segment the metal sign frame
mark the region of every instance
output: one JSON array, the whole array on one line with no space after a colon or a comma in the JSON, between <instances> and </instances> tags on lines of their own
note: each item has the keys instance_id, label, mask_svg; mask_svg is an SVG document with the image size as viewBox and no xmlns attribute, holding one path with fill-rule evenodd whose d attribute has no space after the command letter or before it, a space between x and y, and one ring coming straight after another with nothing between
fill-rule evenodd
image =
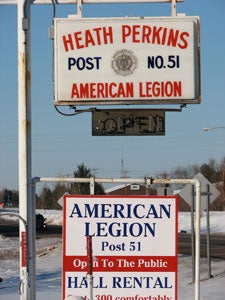
<instances>
[{"instance_id":1,"label":"metal sign frame","mask_svg":"<svg viewBox=\"0 0 225 300\"><path fill-rule=\"evenodd\" d=\"M77 4L81 3L86 4L99 4L100 2L103 3L138 3L136 2L143 3L152 3L156 2L161 3L171 3L171 5L174 1L176 3L183 2L183 0L138 0L100 0L102 1L96 0L57 0L56 3L57 4ZM41 5L52 4L52 0L30 0L31 4ZM0 0L0 4L5 4L9 5L9 4L13 5L17 5L19 0Z\"/></svg>"}]
</instances>

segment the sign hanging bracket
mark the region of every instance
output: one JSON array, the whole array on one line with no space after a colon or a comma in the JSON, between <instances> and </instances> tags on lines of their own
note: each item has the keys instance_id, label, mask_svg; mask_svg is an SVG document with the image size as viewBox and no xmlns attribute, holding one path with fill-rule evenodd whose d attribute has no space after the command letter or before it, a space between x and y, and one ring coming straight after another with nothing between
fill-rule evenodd
<instances>
[{"instance_id":1,"label":"sign hanging bracket","mask_svg":"<svg viewBox=\"0 0 225 300\"><path fill-rule=\"evenodd\" d=\"M80 18L82 18L82 0L77 0L77 16Z\"/></svg>"},{"instance_id":2,"label":"sign hanging bracket","mask_svg":"<svg viewBox=\"0 0 225 300\"><path fill-rule=\"evenodd\" d=\"M63 111L59 110L58 106L56 105L55 104L55 108L57 112L65 116L75 116L79 114L87 112L91 112L98 111L98 109L94 107L93 107L86 109L77 109L76 106L70 106L69 109L73 109L75 111L72 113L64 113ZM61 105L60 107L62 107ZM66 107L68 107L67 105Z\"/></svg>"},{"instance_id":3,"label":"sign hanging bracket","mask_svg":"<svg viewBox=\"0 0 225 300\"><path fill-rule=\"evenodd\" d=\"M176 16L176 4L177 0L171 0L171 16L174 17Z\"/></svg>"},{"instance_id":4,"label":"sign hanging bracket","mask_svg":"<svg viewBox=\"0 0 225 300\"><path fill-rule=\"evenodd\" d=\"M77 19L82 19L82 6L83 0L77 0L75 1L77 9L77 10L76 14L68 15L68 18Z\"/></svg>"}]
</instances>

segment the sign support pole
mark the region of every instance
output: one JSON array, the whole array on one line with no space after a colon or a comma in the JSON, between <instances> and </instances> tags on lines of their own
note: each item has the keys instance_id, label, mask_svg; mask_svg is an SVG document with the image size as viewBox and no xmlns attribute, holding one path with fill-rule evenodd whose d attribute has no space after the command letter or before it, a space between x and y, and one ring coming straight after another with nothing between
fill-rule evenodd
<instances>
[{"instance_id":1,"label":"sign support pole","mask_svg":"<svg viewBox=\"0 0 225 300\"><path fill-rule=\"evenodd\" d=\"M22 0L17 2L18 24L18 135L19 147L18 151L19 169L19 211L20 217L24 219L27 225L26 247L23 247L24 243L24 226L20 218L19 232L20 242L20 289L19 291L21 300L36 300L35 291L35 239L33 227L34 225L33 218L35 217L34 208L32 204L32 193L31 160L31 86L30 41L30 27L31 5L30 0Z\"/></svg>"},{"instance_id":2,"label":"sign support pole","mask_svg":"<svg viewBox=\"0 0 225 300\"><path fill-rule=\"evenodd\" d=\"M198 300L200 299L200 238L201 218L201 214L200 210L201 206L201 184L199 180L197 179L193 179L194 182L196 187L196 206L195 204L196 210L196 231L195 242L196 240L195 249L195 298L193 299Z\"/></svg>"},{"instance_id":3,"label":"sign support pole","mask_svg":"<svg viewBox=\"0 0 225 300\"><path fill-rule=\"evenodd\" d=\"M194 220L194 210L195 196L195 192L194 185L192 185L192 195L191 212L191 242L192 264L192 282L196 281L195 280L195 237Z\"/></svg>"},{"instance_id":4,"label":"sign support pole","mask_svg":"<svg viewBox=\"0 0 225 300\"><path fill-rule=\"evenodd\" d=\"M211 249L210 232L210 217L209 213L210 207L210 186L211 185L207 184L207 206L206 213L207 231L207 255L208 273L208 278L209 280L212 276L211 271Z\"/></svg>"},{"instance_id":5,"label":"sign support pole","mask_svg":"<svg viewBox=\"0 0 225 300\"><path fill-rule=\"evenodd\" d=\"M171 16L176 16L176 0L171 0Z\"/></svg>"}]
</instances>

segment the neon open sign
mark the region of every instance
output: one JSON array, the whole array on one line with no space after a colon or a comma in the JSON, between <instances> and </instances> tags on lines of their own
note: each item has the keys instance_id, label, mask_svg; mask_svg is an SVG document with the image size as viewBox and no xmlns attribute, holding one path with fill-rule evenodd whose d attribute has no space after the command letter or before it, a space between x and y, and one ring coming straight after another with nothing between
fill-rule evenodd
<instances>
[{"instance_id":1,"label":"neon open sign","mask_svg":"<svg viewBox=\"0 0 225 300\"><path fill-rule=\"evenodd\" d=\"M200 97L199 24L198 17L164 17L160 18L93 19L55 19L54 23L55 31L54 43L55 55L55 104L61 105L118 104L147 104L184 103L200 103Z\"/></svg>"}]
</instances>

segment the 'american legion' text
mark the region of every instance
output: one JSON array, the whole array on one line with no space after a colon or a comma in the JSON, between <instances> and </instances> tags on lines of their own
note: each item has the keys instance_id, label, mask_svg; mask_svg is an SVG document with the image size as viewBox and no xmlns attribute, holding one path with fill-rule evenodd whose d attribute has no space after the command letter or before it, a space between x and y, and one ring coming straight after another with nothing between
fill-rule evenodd
<instances>
[{"instance_id":1,"label":"'american legion' text","mask_svg":"<svg viewBox=\"0 0 225 300\"><path fill-rule=\"evenodd\" d=\"M71 95L71 99L93 98L96 99L119 98L135 98L135 88L139 89L138 90L138 98L153 98L176 97L182 97L182 81L169 81L163 82L157 81L149 82L139 82L137 86L132 82L112 82L108 83L104 82L77 83L72 83Z\"/></svg>"},{"instance_id":2,"label":"'american legion' text","mask_svg":"<svg viewBox=\"0 0 225 300\"><path fill-rule=\"evenodd\" d=\"M148 206L141 204L129 204L125 205L119 204L93 204L95 205L85 204L81 206L75 203L69 217L77 219L83 218L87 219L91 218L92 220L96 219L100 219L101 222L84 222L84 236L106 237L110 236L115 237L125 237L129 236L134 237L148 237L150 236L155 237L156 229L156 222L149 223L149 219L155 219L170 218L171 210L171 205L166 205L160 204L156 206L152 204ZM142 223L136 222L131 223L129 222L119 222L118 220L115 222L108 222L107 219L115 219L113 218L126 219L146 219L147 222Z\"/></svg>"}]
</instances>

